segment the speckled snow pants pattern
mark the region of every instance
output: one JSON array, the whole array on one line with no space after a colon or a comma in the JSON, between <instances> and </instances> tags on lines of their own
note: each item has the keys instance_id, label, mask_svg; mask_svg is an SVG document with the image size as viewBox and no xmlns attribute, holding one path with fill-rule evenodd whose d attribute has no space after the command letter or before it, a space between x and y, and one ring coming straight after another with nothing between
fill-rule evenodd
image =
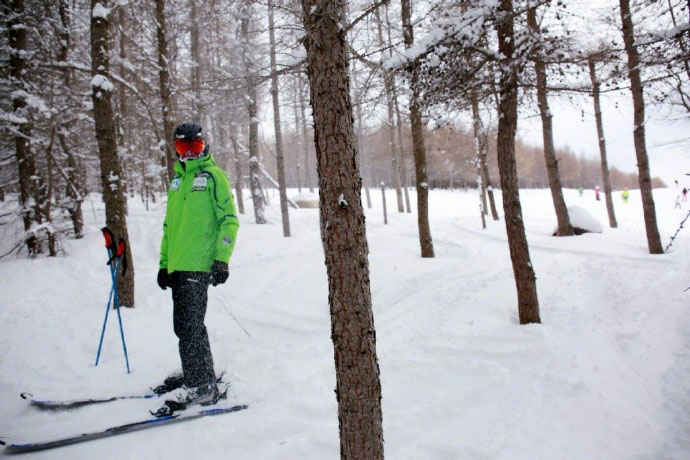
<instances>
[{"instance_id":1,"label":"speckled snow pants pattern","mask_svg":"<svg viewBox=\"0 0 690 460\"><path fill-rule=\"evenodd\" d=\"M184 383L188 388L215 382L215 375L212 356L207 332L204 322L207 306L209 279L209 274L201 272L173 272L172 294L173 302L173 319L174 331L179 340L179 351L184 378Z\"/></svg>"}]
</instances>

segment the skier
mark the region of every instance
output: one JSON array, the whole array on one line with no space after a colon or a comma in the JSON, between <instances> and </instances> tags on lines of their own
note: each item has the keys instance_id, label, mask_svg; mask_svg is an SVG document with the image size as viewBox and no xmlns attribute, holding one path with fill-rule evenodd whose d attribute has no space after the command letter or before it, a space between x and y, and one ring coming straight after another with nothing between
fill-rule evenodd
<instances>
[{"instance_id":1,"label":"skier","mask_svg":"<svg viewBox=\"0 0 690 460\"><path fill-rule=\"evenodd\" d=\"M217 387L212 355L204 319L207 307L208 284L215 286L226 282L229 276L228 263L234 248L236 235L239 227L234 200L226 174L217 166L202 135L202 127L193 123L183 123L176 128L174 141L178 159L174 167L175 175L169 187L167 207L160 250L160 258L157 282L161 289L172 288L174 331L179 340L179 351L182 367L182 380L187 391L177 398L181 404L214 404L220 396Z\"/></svg>"},{"instance_id":2,"label":"skier","mask_svg":"<svg viewBox=\"0 0 690 460\"><path fill-rule=\"evenodd\" d=\"M627 188L624 188L621 195L624 203L627 203L629 198L629 190L628 192Z\"/></svg>"},{"instance_id":3,"label":"skier","mask_svg":"<svg viewBox=\"0 0 690 460\"><path fill-rule=\"evenodd\" d=\"M600 191L599 186L595 186L594 193L595 191L595 199L598 201L600 201Z\"/></svg>"},{"instance_id":4,"label":"skier","mask_svg":"<svg viewBox=\"0 0 690 460\"><path fill-rule=\"evenodd\" d=\"M687 201L687 194L688 192L686 187L685 186L682 190L682 201Z\"/></svg>"}]
</instances>

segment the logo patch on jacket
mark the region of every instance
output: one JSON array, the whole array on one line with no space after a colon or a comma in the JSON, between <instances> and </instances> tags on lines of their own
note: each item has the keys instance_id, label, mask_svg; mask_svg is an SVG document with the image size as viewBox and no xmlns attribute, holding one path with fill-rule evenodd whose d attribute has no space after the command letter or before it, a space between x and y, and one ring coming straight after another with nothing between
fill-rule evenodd
<instances>
[{"instance_id":1,"label":"logo patch on jacket","mask_svg":"<svg viewBox=\"0 0 690 460\"><path fill-rule=\"evenodd\" d=\"M181 181L181 179L176 177L172 181L170 188L174 191L178 189L180 185Z\"/></svg>"},{"instance_id":2,"label":"logo patch on jacket","mask_svg":"<svg viewBox=\"0 0 690 460\"><path fill-rule=\"evenodd\" d=\"M192 191L205 191L208 183L208 178L205 176L196 176L193 183Z\"/></svg>"}]
</instances>

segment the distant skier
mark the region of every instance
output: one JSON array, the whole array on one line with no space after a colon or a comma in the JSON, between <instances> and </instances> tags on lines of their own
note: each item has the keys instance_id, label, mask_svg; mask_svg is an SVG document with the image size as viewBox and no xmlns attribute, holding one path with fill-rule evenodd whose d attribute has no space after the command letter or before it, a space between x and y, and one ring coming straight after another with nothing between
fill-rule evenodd
<instances>
[{"instance_id":1,"label":"distant skier","mask_svg":"<svg viewBox=\"0 0 690 460\"><path fill-rule=\"evenodd\" d=\"M595 191L595 199L598 201L600 201L600 191L599 186L595 186L594 193Z\"/></svg>"},{"instance_id":2,"label":"distant skier","mask_svg":"<svg viewBox=\"0 0 690 460\"><path fill-rule=\"evenodd\" d=\"M685 186L682 190L682 201L686 202L687 200L687 194L688 192L686 187Z\"/></svg>"},{"instance_id":3,"label":"distant skier","mask_svg":"<svg viewBox=\"0 0 690 460\"><path fill-rule=\"evenodd\" d=\"M216 164L202 135L202 127L192 123L183 123L176 128L174 141L178 159L174 166L175 176L170 184L160 252L160 258L157 282L161 289L172 288L174 331L179 340L179 348L186 394L179 398L182 404L214 404L219 397L211 350L204 320L207 307L207 294L209 283L214 286L226 282L229 276L228 263L234 248L239 223L236 213L234 201L226 175Z\"/></svg>"},{"instance_id":4,"label":"distant skier","mask_svg":"<svg viewBox=\"0 0 690 460\"><path fill-rule=\"evenodd\" d=\"M628 192L627 188L624 188L621 195L624 203L627 203L629 199L629 190Z\"/></svg>"},{"instance_id":5,"label":"distant skier","mask_svg":"<svg viewBox=\"0 0 690 460\"><path fill-rule=\"evenodd\" d=\"M584 188L581 186L579 187L578 188L578 193L580 197L582 197L584 192Z\"/></svg>"}]
</instances>

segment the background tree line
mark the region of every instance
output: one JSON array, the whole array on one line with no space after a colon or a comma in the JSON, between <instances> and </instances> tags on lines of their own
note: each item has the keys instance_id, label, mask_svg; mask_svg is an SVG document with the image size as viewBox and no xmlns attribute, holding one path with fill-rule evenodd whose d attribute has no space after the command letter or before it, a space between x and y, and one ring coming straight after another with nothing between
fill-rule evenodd
<instances>
[{"instance_id":1,"label":"background tree line","mask_svg":"<svg viewBox=\"0 0 690 460\"><path fill-rule=\"evenodd\" d=\"M475 154L473 145L474 137L471 131L461 126L446 125L442 127L424 130L424 136L427 146L429 173L429 183L431 188L477 188L476 172L474 168ZM561 179L564 187L576 189L580 187L587 188L602 187L600 161L592 155L576 154L570 147L556 149L556 154L562 167ZM389 185L393 183L387 149L388 139L385 127L366 132L363 137L364 153L370 160L367 165L371 169L362 171L363 180L374 186L383 182ZM516 157L520 188L548 188L548 181L542 148L522 142L518 139L516 143ZM622 171L614 166L609 169L613 190L631 189L639 187L636 173ZM497 156L495 139L496 133L494 129L489 133L490 139L488 147L488 169L491 177L498 177ZM409 127L405 126L403 138L403 152L410 152ZM298 184L295 169L287 171L288 184L295 188ZM286 150L286 164L293 164L294 152ZM653 187L663 187L667 185L659 178L655 178ZM408 153L403 158L409 171L412 161Z\"/></svg>"}]
</instances>

